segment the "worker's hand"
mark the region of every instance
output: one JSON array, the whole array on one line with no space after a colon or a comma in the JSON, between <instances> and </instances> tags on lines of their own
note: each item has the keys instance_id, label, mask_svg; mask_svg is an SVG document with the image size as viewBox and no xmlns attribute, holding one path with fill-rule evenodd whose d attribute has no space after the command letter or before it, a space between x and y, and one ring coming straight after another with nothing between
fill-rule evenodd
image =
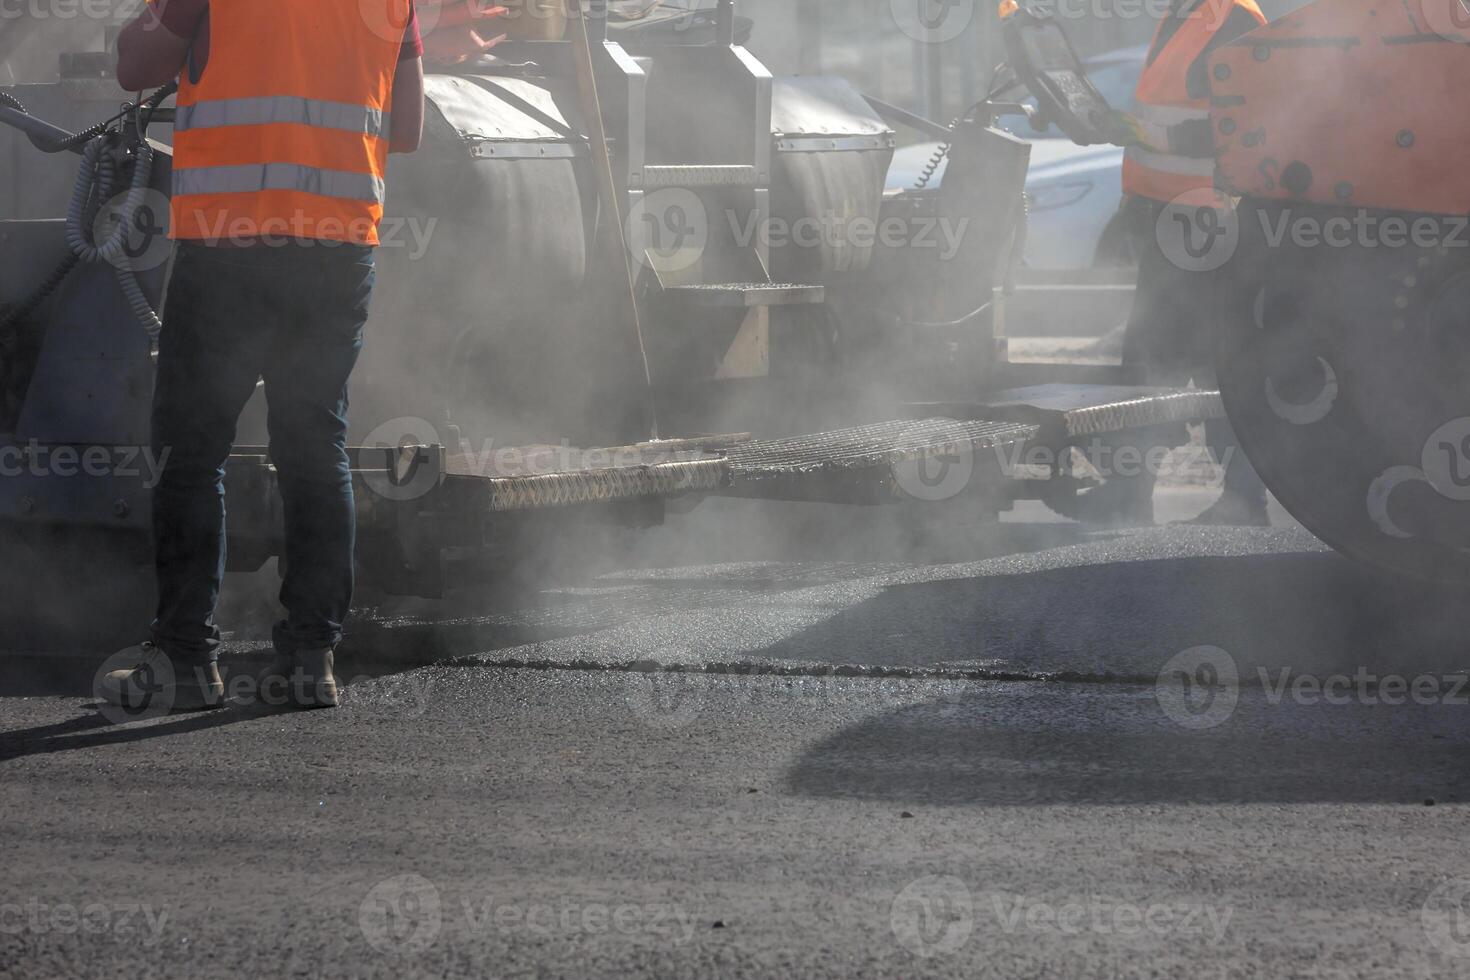
<instances>
[{"instance_id":1,"label":"worker's hand","mask_svg":"<svg viewBox=\"0 0 1470 980\"><path fill-rule=\"evenodd\" d=\"M1119 110L1114 110L1109 114L1104 131L1110 143L1124 147L1133 146L1149 147L1144 124L1132 114Z\"/></svg>"},{"instance_id":2,"label":"worker's hand","mask_svg":"<svg viewBox=\"0 0 1470 980\"><path fill-rule=\"evenodd\" d=\"M501 6L487 6L483 0L417 0L426 61L431 66L454 66L486 54L507 36L503 33L485 39L487 22L509 14L508 8Z\"/></svg>"}]
</instances>

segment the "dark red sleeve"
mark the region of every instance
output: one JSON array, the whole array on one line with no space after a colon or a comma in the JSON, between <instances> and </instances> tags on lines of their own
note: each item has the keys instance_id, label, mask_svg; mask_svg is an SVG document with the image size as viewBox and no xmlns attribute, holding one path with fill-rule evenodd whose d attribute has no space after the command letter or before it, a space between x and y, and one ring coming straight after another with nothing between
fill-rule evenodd
<instances>
[{"instance_id":1,"label":"dark red sleeve","mask_svg":"<svg viewBox=\"0 0 1470 980\"><path fill-rule=\"evenodd\" d=\"M409 19L405 29L405 36L400 55L400 61L423 57L423 45L415 8L411 0Z\"/></svg>"},{"instance_id":2,"label":"dark red sleeve","mask_svg":"<svg viewBox=\"0 0 1470 980\"><path fill-rule=\"evenodd\" d=\"M149 0L165 29L180 38L193 39L198 31L200 25L208 10L208 0Z\"/></svg>"}]
</instances>

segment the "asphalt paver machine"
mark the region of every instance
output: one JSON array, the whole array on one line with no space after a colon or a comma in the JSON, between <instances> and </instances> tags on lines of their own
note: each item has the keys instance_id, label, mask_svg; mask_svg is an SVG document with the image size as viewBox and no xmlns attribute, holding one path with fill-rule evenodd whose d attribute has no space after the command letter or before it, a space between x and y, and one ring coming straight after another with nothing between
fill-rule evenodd
<instances>
[{"instance_id":1,"label":"asphalt paver machine","mask_svg":"<svg viewBox=\"0 0 1470 980\"><path fill-rule=\"evenodd\" d=\"M358 480L363 578L392 593L427 596L504 568L514 528L533 522L659 523L668 505L721 495L924 509L992 516L1029 497L1073 514L1100 477L1073 468L1071 448L1090 442L1156 446L1182 443L1184 425L1222 412L1215 392L1142 388L1122 368L1010 363L1000 307L1024 237L1028 144L999 127L1001 116L1042 110L1080 139L1099 139L1108 112L1054 21L1028 15L1005 20L1012 65L995 92L1026 82L1039 106L984 100L946 127L873 99L835 76L774 77L742 43L749 26L727 0L702 11L593 2L563 37L508 39L489 61L427 78L427 133L420 153L393 159L375 312L354 390L353 464ZM0 525L9 564L28 569L5 601L13 612L75 607L87 591L147 562L148 493L158 459L147 446L153 359L169 256L166 234L172 109L165 93L124 104L100 56L71 58L61 81L2 90L0 153ZM251 404L227 468L231 569L254 570L280 553L280 514L260 405ZM884 190L899 128L943 139L944 176L901 191ZM107 601L95 600L84 617L102 645L117 640Z\"/></svg>"}]
</instances>

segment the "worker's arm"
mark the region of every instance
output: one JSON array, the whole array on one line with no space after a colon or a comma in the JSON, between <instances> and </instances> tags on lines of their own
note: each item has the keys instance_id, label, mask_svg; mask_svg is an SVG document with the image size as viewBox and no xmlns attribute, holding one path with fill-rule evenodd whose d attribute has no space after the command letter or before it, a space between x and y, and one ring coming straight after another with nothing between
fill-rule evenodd
<instances>
[{"instance_id":1,"label":"worker's arm","mask_svg":"<svg viewBox=\"0 0 1470 980\"><path fill-rule=\"evenodd\" d=\"M137 92L166 85L178 76L186 60L192 39L175 34L165 26L152 4L148 4L138 16L121 31L118 40L118 60L116 74L119 85L127 91Z\"/></svg>"},{"instance_id":2,"label":"worker's arm","mask_svg":"<svg viewBox=\"0 0 1470 980\"><path fill-rule=\"evenodd\" d=\"M419 148L422 138L424 115L424 75L422 58L413 57L401 60L398 65L393 85L392 102L392 120L389 147L390 153L413 153Z\"/></svg>"}]
</instances>

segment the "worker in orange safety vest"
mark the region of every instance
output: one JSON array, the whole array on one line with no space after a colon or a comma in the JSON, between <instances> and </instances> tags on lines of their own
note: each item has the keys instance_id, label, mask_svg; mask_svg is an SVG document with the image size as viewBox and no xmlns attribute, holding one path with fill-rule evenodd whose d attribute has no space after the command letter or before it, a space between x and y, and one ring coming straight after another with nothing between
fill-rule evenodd
<instances>
[{"instance_id":1,"label":"worker in orange safety vest","mask_svg":"<svg viewBox=\"0 0 1470 980\"><path fill-rule=\"evenodd\" d=\"M197 710L222 706L223 689L217 663L222 635L214 620L226 563L225 470L239 416L263 379L285 531L281 600L287 615L274 631L275 661L259 679L256 699L284 707L332 707L339 702L333 663L354 587L355 504L346 441L347 386L361 349L375 278L374 248L384 210L388 153L416 151L422 138L424 109L423 51L413 0L153 0L119 35L117 80L129 92L179 82L174 127L170 236L176 240L154 380L152 447L165 462L152 498L157 607L150 639L119 654L119 668L98 679L99 693L110 703L131 710Z\"/></svg>"},{"instance_id":2,"label":"worker in orange safety vest","mask_svg":"<svg viewBox=\"0 0 1470 980\"><path fill-rule=\"evenodd\" d=\"M1266 22L1255 0L1172 0L1169 14L1159 23L1137 86L1135 109L1121 116L1124 122L1123 219L1139 267L1135 299L1124 341L1124 363L1137 368L1149 384L1210 386L1214 378L1215 314L1222 278L1209 256L1193 249L1191 242L1212 242L1228 218L1228 202L1215 188L1215 150L1210 118L1209 54ZM1207 423L1207 441L1217 461L1225 468L1223 494L1194 524L1268 525L1266 490L1238 446L1226 420ZM1117 487L1125 493L1114 503L1121 517L1133 523L1152 523L1153 473Z\"/></svg>"}]
</instances>

